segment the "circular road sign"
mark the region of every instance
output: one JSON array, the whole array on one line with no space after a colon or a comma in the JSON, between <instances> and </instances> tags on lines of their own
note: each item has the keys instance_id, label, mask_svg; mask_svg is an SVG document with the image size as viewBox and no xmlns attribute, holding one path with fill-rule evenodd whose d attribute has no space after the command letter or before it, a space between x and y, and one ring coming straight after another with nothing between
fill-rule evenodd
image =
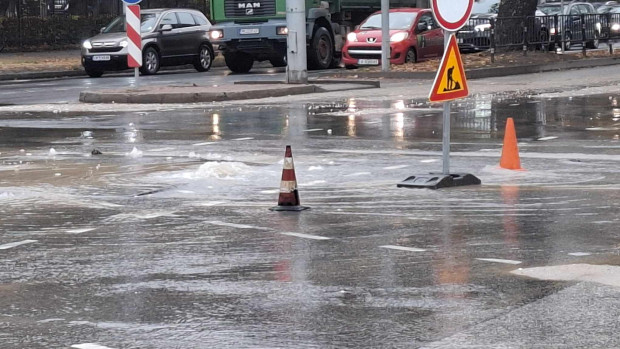
<instances>
[{"instance_id":1,"label":"circular road sign","mask_svg":"<svg viewBox=\"0 0 620 349\"><path fill-rule=\"evenodd\" d=\"M431 0L431 7L438 24L444 29L448 31L457 31L466 23L470 16L472 11L474 0Z\"/></svg>"},{"instance_id":2,"label":"circular road sign","mask_svg":"<svg viewBox=\"0 0 620 349\"><path fill-rule=\"evenodd\" d=\"M124 2L128 4L133 5L140 3L143 0L121 0Z\"/></svg>"}]
</instances>

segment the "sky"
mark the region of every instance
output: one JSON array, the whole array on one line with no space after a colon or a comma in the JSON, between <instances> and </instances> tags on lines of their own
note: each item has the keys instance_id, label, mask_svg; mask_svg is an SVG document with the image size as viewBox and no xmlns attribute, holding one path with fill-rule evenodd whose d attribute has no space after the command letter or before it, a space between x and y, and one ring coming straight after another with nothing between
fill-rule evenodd
<instances>
[{"instance_id":1,"label":"sky","mask_svg":"<svg viewBox=\"0 0 620 349\"><path fill-rule=\"evenodd\" d=\"M499 2L499 0L481 0L478 2L474 2L472 13L487 13L490 7L494 4Z\"/></svg>"}]
</instances>

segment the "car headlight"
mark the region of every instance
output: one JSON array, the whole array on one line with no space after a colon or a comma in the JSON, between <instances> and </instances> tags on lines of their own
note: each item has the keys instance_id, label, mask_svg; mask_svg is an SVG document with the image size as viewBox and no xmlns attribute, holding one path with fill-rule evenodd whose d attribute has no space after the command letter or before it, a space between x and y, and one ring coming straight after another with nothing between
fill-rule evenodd
<instances>
[{"instance_id":1,"label":"car headlight","mask_svg":"<svg viewBox=\"0 0 620 349\"><path fill-rule=\"evenodd\" d=\"M123 47L123 48L128 46L128 41L126 40L122 40L121 42L120 40L119 46Z\"/></svg>"},{"instance_id":2,"label":"car headlight","mask_svg":"<svg viewBox=\"0 0 620 349\"><path fill-rule=\"evenodd\" d=\"M287 35L288 33L288 28L285 26L281 27L277 27L276 30L277 35Z\"/></svg>"},{"instance_id":3,"label":"car headlight","mask_svg":"<svg viewBox=\"0 0 620 349\"><path fill-rule=\"evenodd\" d=\"M612 25L611 28L614 31L619 31L620 29L620 24L618 23L616 23Z\"/></svg>"},{"instance_id":4,"label":"car headlight","mask_svg":"<svg viewBox=\"0 0 620 349\"><path fill-rule=\"evenodd\" d=\"M393 34L390 38L390 42L400 42L404 40L408 37L408 33L406 32L400 32Z\"/></svg>"},{"instance_id":5,"label":"car headlight","mask_svg":"<svg viewBox=\"0 0 620 349\"><path fill-rule=\"evenodd\" d=\"M210 37L215 40L220 39L224 37L223 32L222 30L214 30L210 32Z\"/></svg>"},{"instance_id":6,"label":"car headlight","mask_svg":"<svg viewBox=\"0 0 620 349\"><path fill-rule=\"evenodd\" d=\"M353 32L352 32L347 35L347 41L353 42L357 42L357 34Z\"/></svg>"},{"instance_id":7,"label":"car headlight","mask_svg":"<svg viewBox=\"0 0 620 349\"><path fill-rule=\"evenodd\" d=\"M484 24L476 25L474 28L474 30L478 32L482 32L490 29L491 28L491 24L489 23Z\"/></svg>"},{"instance_id":8,"label":"car headlight","mask_svg":"<svg viewBox=\"0 0 620 349\"><path fill-rule=\"evenodd\" d=\"M92 49L92 45L90 41L91 40L85 40L82 45L84 47L82 48L88 49Z\"/></svg>"}]
</instances>

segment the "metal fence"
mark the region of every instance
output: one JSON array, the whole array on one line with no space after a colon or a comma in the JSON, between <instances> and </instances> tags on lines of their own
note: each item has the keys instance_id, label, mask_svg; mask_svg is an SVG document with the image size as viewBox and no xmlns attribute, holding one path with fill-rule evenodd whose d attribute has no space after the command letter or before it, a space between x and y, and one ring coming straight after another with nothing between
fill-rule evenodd
<instances>
[{"instance_id":1,"label":"metal fence","mask_svg":"<svg viewBox=\"0 0 620 349\"><path fill-rule=\"evenodd\" d=\"M581 47L583 54L586 55L586 48L597 48L602 41L607 42L612 54L612 42L620 38L620 14L614 13L607 14L595 14L540 16L516 17L481 18L471 18L468 22L459 32L457 36L461 50L467 52L490 50L493 59L498 49L521 48L525 56L529 50L549 50L553 51L558 48L568 50L574 47Z\"/></svg>"},{"instance_id":2,"label":"metal fence","mask_svg":"<svg viewBox=\"0 0 620 349\"><path fill-rule=\"evenodd\" d=\"M0 48L14 51L47 47L64 47L77 45L85 39L94 35L115 17L123 13L123 6L121 1L101 0L20 0L15 2L0 14ZM197 9L208 14L208 0L143 0L139 5L143 8L180 7Z\"/></svg>"},{"instance_id":3,"label":"metal fence","mask_svg":"<svg viewBox=\"0 0 620 349\"><path fill-rule=\"evenodd\" d=\"M0 0L0 17L24 17L37 16L41 17L65 15L72 16L92 16L96 17L102 15L120 15L123 11L123 2L120 0ZM161 8L178 7L198 9L208 14L209 0L143 0L139 5L143 8Z\"/></svg>"}]
</instances>

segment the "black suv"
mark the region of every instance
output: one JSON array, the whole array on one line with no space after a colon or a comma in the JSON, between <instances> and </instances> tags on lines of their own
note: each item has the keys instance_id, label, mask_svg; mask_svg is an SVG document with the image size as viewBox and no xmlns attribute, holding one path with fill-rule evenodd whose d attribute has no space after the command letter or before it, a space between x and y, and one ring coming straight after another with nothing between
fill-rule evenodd
<instances>
[{"instance_id":1,"label":"black suv","mask_svg":"<svg viewBox=\"0 0 620 349\"><path fill-rule=\"evenodd\" d=\"M208 34L211 24L205 16L199 11L188 9L149 9L141 11L142 65L140 72L145 75L155 74L161 66L193 64L196 70L201 72L208 71L211 67L214 55L213 47L208 38ZM110 24L102 29L100 34L84 41L81 50L82 63L87 74L92 77L101 77L104 71L127 69L127 48L128 44L125 25L125 16L118 16Z\"/></svg>"}]
</instances>

